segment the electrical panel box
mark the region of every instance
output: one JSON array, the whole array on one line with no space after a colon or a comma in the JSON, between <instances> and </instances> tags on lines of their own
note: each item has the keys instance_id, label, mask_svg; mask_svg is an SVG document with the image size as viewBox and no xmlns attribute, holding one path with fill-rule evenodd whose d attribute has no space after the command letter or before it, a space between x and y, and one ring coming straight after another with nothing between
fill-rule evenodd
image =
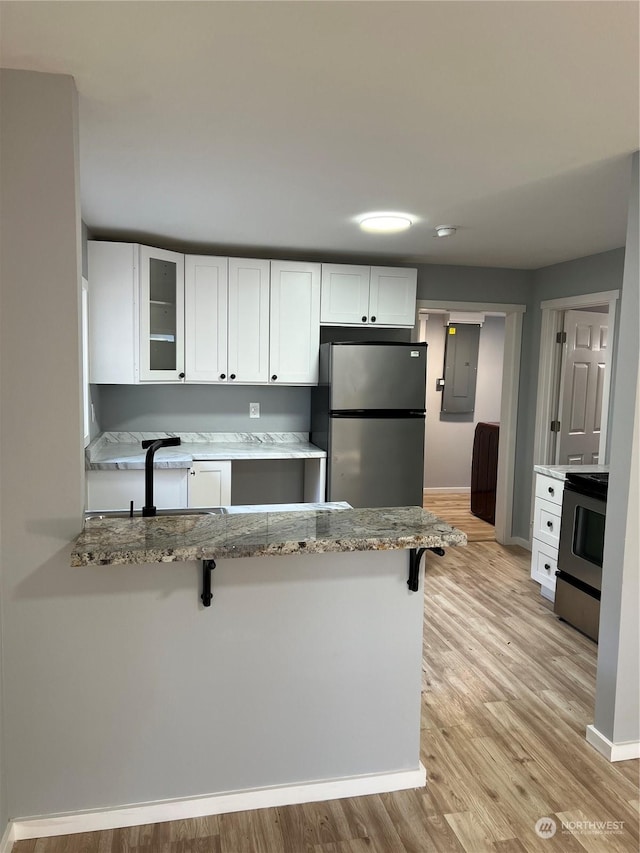
<instances>
[{"instance_id":1,"label":"electrical panel box","mask_svg":"<svg viewBox=\"0 0 640 853\"><path fill-rule=\"evenodd\" d=\"M444 388L441 401L441 412L450 414L473 413L475 406L475 400L480 330L480 324L451 324L446 327L446 334L444 368Z\"/></svg>"}]
</instances>

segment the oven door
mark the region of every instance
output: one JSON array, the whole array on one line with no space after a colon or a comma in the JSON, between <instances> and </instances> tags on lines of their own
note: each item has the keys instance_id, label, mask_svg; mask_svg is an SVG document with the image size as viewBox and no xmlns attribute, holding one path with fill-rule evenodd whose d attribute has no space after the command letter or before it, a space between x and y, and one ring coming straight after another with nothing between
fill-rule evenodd
<instances>
[{"instance_id":1,"label":"oven door","mask_svg":"<svg viewBox=\"0 0 640 853\"><path fill-rule=\"evenodd\" d=\"M601 590L601 585L606 507L606 500L589 496L564 488L558 558L558 569L596 590Z\"/></svg>"}]
</instances>

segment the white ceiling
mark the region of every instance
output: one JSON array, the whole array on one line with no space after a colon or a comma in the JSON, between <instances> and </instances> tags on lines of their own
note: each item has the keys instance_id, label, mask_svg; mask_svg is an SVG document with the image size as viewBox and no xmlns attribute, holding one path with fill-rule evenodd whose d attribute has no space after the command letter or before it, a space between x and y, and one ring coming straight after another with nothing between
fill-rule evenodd
<instances>
[{"instance_id":1,"label":"white ceiling","mask_svg":"<svg viewBox=\"0 0 640 853\"><path fill-rule=\"evenodd\" d=\"M535 268L625 245L630 152L638 148L638 2L397 2L1 2L1 65L74 75L80 96L81 190L83 218L95 233L204 246L288 251L313 256L383 256L400 260ZM409 232L381 237L359 232L353 218L367 210L405 210L420 219ZM460 227L454 238L437 239L432 229L442 223Z\"/></svg>"}]
</instances>

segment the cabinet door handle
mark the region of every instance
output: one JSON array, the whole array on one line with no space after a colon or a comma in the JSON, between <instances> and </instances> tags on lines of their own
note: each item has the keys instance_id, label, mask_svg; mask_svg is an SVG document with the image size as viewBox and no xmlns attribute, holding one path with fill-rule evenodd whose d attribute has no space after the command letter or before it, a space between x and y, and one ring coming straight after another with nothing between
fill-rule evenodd
<instances>
[{"instance_id":1,"label":"cabinet door handle","mask_svg":"<svg viewBox=\"0 0 640 853\"><path fill-rule=\"evenodd\" d=\"M362 322L366 322L367 321L367 317L366 316L362 316Z\"/></svg>"},{"instance_id":2,"label":"cabinet door handle","mask_svg":"<svg viewBox=\"0 0 640 853\"><path fill-rule=\"evenodd\" d=\"M551 529L553 527L553 523L551 521L547 521L547 527Z\"/></svg>"},{"instance_id":3,"label":"cabinet door handle","mask_svg":"<svg viewBox=\"0 0 640 853\"><path fill-rule=\"evenodd\" d=\"M276 376L278 375L274 374L271 376L271 380L274 381L276 381L278 377Z\"/></svg>"},{"instance_id":4,"label":"cabinet door handle","mask_svg":"<svg viewBox=\"0 0 640 853\"><path fill-rule=\"evenodd\" d=\"M191 469L189 473L190 473L191 476L195 476L196 473L195 470Z\"/></svg>"},{"instance_id":5,"label":"cabinet door handle","mask_svg":"<svg viewBox=\"0 0 640 853\"><path fill-rule=\"evenodd\" d=\"M376 320L376 316L372 316L371 318L371 322L375 322Z\"/></svg>"},{"instance_id":6,"label":"cabinet door handle","mask_svg":"<svg viewBox=\"0 0 640 853\"><path fill-rule=\"evenodd\" d=\"M553 495L555 491L553 487L548 487L548 490L549 494Z\"/></svg>"},{"instance_id":7,"label":"cabinet door handle","mask_svg":"<svg viewBox=\"0 0 640 853\"><path fill-rule=\"evenodd\" d=\"M226 374L222 373L221 373L219 378L222 380L224 380L226 378Z\"/></svg>"},{"instance_id":8,"label":"cabinet door handle","mask_svg":"<svg viewBox=\"0 0 640 853\"><path fill-rule=\"evenodd\" d=\"M179 378L183 379L184 377L185 379L185 374L186 373L182 372L179 374Z\"/></svg>"},{"instance_id":9,"label":"cabinet door handle","mask_svg":"<svg viewBox=\"0 0 640 853\"><path fill-rule=\"evenodd\" d=\"M234 380L236 378L236 374L231 373L229 378L232 380Z\"/></svg>"},{"instance_id":10,"label":"cabinet door handle","mask_svg":"<svg viewBox=\"0 0 640 853\"><path fill-rule=\"evenodd\" d=\"M549 571L551 568L550 564L546 563L544 565L544 569L547 571Z\"/></svg>"}]
</instances>

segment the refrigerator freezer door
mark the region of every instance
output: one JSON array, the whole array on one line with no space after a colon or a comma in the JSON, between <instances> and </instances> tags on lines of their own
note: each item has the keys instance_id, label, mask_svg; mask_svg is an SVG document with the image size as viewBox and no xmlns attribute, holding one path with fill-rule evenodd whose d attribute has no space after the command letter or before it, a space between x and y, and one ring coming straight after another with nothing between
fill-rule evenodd
<instances>
[{"instance_id":1,"label":"refrigerator freezer door","mask_svg":"<svg viewBox=\"0 0 640 853\"><path fill-rule=\"evenodd\" d=\"M330 375L331 395L329 404L330 410L425 410L426 369L426 343L411 344L332 344L330 356Z\"/></svg>"},{"instance_id":2,"label":"refrigerator freezer door","mask_svg":"<svg viewBox=\"0 0 640 853\"><path fill-rule=\"evenodd\" d=\"M343 500L357 507L422 506L423 487L424 417L376 418L331 417L330 422L330 441L328 465L327 501Z\"/></svg>"}]
</instances>

